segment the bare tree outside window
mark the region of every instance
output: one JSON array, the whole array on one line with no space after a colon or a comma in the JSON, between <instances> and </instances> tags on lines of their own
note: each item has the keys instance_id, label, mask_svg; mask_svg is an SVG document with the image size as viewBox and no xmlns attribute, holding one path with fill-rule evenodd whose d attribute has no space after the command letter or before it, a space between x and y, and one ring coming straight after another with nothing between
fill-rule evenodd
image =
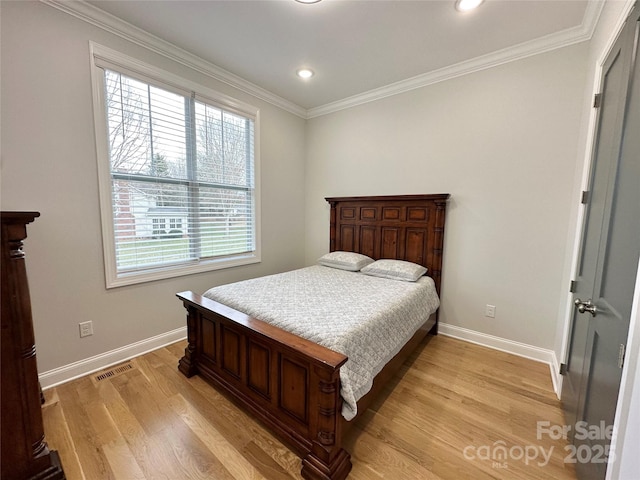
<instances>
[{"instance_id":1,"label":"bare tree outside window","mask_svg":"<svg viewBox=\"0 0 640 480\"><path fill-rule=\"evenodd\" d=\"M106 102L117 264L120 269L137 268L141 265L163 264L250 251L254 248L253 207L253 120L157 87L109 70L105 70L105 98Z\"/></svg>"},{"instance_id":2,"label":"bare tree outside window","mask_svg":"<svg viewBox=\"0 0 640 480\"><path fill-rule=\"evenodd\" d=\"M223 185L243 187L239 189L229 189L212 192L209 204L203 206L202 210L210 213L206 222L207 227L213 230L223 229L226 236L235 235L239 238L252 234L246 228L247 220L251 213L246 211L247 201L245 187L252 187L251 172L248 172L248 160L251 156L249 144L253 142L247 119L211 106L196 102L197 162L198 178L209 183Z\"/></svg>"}]
</instances>

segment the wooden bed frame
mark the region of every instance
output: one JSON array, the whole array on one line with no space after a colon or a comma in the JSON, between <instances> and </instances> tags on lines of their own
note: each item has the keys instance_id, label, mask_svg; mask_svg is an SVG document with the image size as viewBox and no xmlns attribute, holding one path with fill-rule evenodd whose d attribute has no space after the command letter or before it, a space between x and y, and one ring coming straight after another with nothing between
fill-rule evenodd
<instances>
[{"instance_id":1,"label":"wooden bed frame","mask_svg":"<svg viewBox=\"0 0 640 480\"><path fill-rule=\"evenodd\" d=\"M188 343L178 368L187 377L198 374L265 424L302 457L302 476L307 479L343 480L351 469L350 454L343 449L343 438L355 420L348 422L341 415L339 368L348 360L346 356L309 341L192 292L177 293L187 309ZM362 253L375 259L392 258L410 261L426 266L440 294L440 283L447 194L327 198L331 207L330 234L330 251L342 250ZM437 311L427 321L404 347L375 378L372 390L358 402L358 414L364 412L381 389L428 333L437 334Z\"/></svg>"}]
</instances>

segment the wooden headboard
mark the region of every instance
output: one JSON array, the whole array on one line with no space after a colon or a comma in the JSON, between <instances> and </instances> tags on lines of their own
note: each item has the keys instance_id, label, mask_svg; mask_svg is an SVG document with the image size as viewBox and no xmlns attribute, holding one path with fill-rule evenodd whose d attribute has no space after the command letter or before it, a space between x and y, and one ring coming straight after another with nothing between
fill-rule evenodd
<instances>
[{"instance_id":1,"label":"wooden headboard","mask_svg":"<svg viewBox=\"0 0 640 480\"><path fill-rule=\"evenodd\" d=\"M427 267L429 275L434 279L438 293L440 293L440 287L446 204L450 194L429 194L423 195L341 197L325 198L331 207L330 228L330 251L349 251L361 253L375 259L396 259L410 261Z\"/></svg>"}]
</instances>

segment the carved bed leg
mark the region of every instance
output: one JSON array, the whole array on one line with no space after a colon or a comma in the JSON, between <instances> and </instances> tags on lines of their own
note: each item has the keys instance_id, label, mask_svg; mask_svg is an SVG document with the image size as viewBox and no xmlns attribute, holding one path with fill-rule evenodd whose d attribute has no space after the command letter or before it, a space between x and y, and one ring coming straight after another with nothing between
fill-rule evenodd
<instances>
[{"instance_id":1,"label":"carved bed leg","mask_svg":"<svg viewBox=\"0 0 640 480\"><path fill-rule=\"evenodd\" d=\"M339 390L339 370L329 371L316 368L313 375L319 386L311 404L317 406L317 410L312 412L313 418L311 425L312 437L312 449L302 462L302 476L308 480L343 480L348 474L352 466L349 453L341 447L342 437L342 426L341 407L342 401Z\"/></svg>"},{"instance_id":2,"label":"carved bed leg","mask_svg":"<svg viewBox=\"0 0 640 480\"><path fill-rule=\"evenodd\" d=\"M198 314L195 308L186 306L187 312L187 323L188 333L187 338L188 344L185 350L185 355L180 359L178 367L179 371L189 378L196 374L195 361L197 335L196 334L196 315Z\"/></svg>"}]
</instances>

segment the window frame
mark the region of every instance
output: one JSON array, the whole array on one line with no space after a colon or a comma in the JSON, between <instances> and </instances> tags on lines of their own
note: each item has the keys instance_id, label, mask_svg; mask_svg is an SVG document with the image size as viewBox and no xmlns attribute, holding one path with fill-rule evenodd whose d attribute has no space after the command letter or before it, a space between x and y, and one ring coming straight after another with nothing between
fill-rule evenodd
<instances>
[{"instance_id":1,"label":"window frame","mask_svg":"<svg viewBox=\"0 0 640 480\"><path fill-rule=\"evenodd\" d=\"M91 75L99 192L106 288L112 288L245 265L261 262L260 153L259 143L260 133L260 112L258 108L230 97L182 77L145 63L104 46L90 42ZM253 119L254 186L253 219L255 250L251 252L224 256L127 272L118 272L116 261L116 249L112 197L112 184L105 96L104 68L109 68L123 74L174 92L186 96L194 92L197 98L215 107Z\"/></svg>"}]
</instances>

